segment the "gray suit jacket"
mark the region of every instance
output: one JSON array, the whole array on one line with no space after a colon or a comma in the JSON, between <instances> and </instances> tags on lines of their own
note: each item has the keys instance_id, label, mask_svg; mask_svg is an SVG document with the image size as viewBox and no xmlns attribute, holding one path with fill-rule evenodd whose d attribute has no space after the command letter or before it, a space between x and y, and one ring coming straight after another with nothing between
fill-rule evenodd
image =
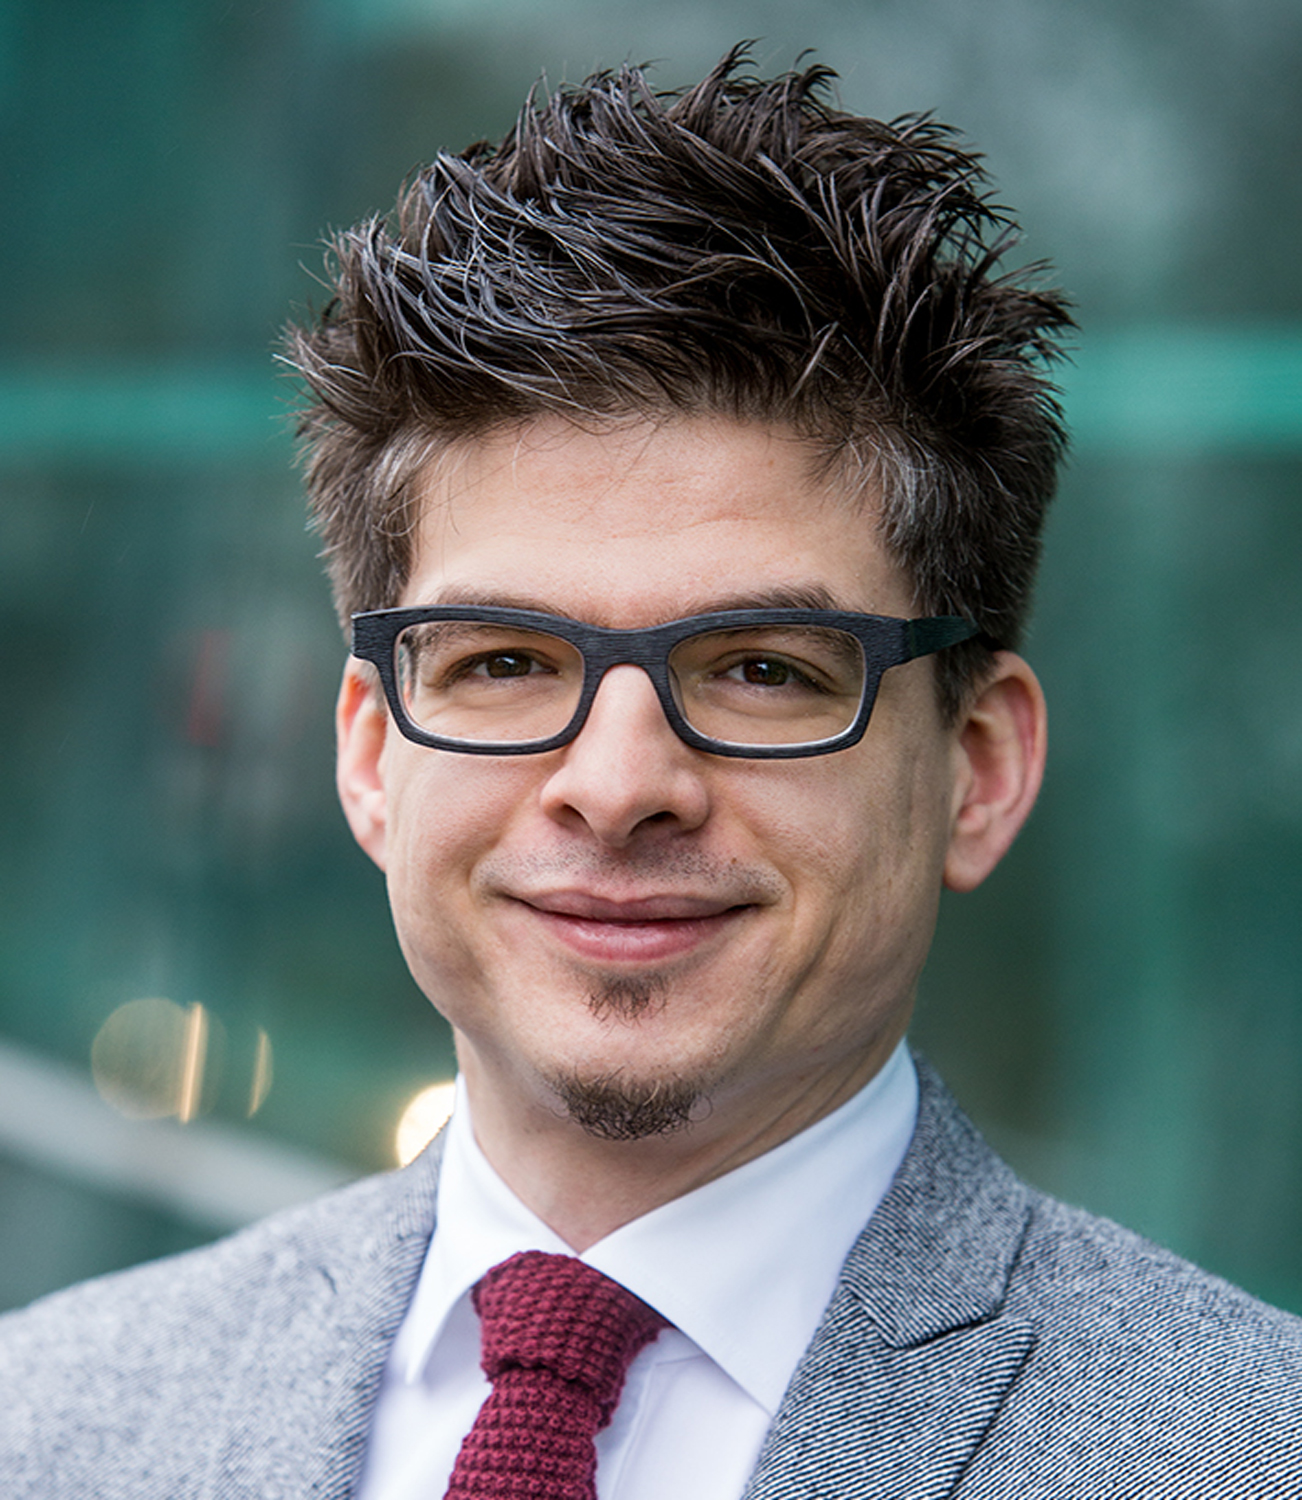
<instances>
[{"instance_id":1,"label":"gray suit jacket","mask_svg":"<svg viewBox=\"0 0 1302 1500\"><path fill-rule=\"evenodd\" d=\"M993 1155L924 1063L919 1128L894 1184L851 1252L835 1293L770 1430L745 1500L863 1497L875 1500L983 1500L1067 1496L1227 1500L1302 1495L1302 1325L1127 1232L1030 1191ZM348 1496L357 1480L383 1360L406 1307L431 1230L439 1154L433 1149L406 1171L366 1181L197 1252L83 1285L0 1320L0 1494L7 1500L261 1500Z\"/></svg>"}]
</instances>

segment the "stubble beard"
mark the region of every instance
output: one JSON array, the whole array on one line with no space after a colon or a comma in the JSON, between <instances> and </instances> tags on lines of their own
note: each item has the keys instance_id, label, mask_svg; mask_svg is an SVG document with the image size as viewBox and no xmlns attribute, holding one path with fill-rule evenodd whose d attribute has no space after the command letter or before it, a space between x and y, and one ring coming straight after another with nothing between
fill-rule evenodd
<instances>
[{"instance_id":1,"label":"stubble beard","mask_svg":"<svg viewBox=\"0 0 1302 1500\"><path fill-rule=\"evenodd\" d=\"M551 1083L570 1120L590 1135L603 1141L634 1141L674 1134L688 1127L704 1100L703 1087L691 1080L672 1076L649 1080L631 1079L618 1072L595 1076L572 1072L556 1076ZM588 995L589 1011L598 1018L628 1024L648 1014L663 997L668 984L661 976L609 978Z\"/></svg>"}]
</instances>

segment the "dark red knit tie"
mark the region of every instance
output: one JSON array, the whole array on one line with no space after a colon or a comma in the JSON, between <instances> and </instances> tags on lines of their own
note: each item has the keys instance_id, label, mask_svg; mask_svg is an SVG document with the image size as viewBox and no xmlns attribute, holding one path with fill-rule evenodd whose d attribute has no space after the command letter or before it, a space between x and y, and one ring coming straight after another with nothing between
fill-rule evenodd
<instances>
[{"instance_id":1,"label":"dark red knit tie","mask_svg":"<svg viewBox=\"0 0 1302 1500\"><path fill-rule=\"evenodd\" d=\"M623 1287L574 1257L531 1251L515 1255L487 1272L471 1294L481 1321L482 1365L493 1386L459 1452L445 1500L595 1500L595 1435L610 1422L633 1357L656 1337L667 1321Z\"/></svg>"}]
</instances>

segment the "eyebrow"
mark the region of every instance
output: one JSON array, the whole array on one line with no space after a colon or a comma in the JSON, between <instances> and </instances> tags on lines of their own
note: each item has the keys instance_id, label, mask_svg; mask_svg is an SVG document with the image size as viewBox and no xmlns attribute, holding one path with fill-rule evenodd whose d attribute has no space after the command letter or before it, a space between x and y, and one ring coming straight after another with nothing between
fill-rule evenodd
<instances>
[{"instance_id":1,"label":"eyebrow","mask_svg":"<svg viewBox=\"0 0 1302 1500\"><path fill-rule=\"evenodd\" d=\"M684 612L683 619L699 614L751 609L850 610L849 606L837 600L830 590L819 583L800 586L784 586L732 594L698 601ZM425 602L432 606L452 607L459 606L520 609L566 618L552 603L537 596L510 591L487 590L468 586L455 586L439 590Z\"/></svg>"}]
</instances>

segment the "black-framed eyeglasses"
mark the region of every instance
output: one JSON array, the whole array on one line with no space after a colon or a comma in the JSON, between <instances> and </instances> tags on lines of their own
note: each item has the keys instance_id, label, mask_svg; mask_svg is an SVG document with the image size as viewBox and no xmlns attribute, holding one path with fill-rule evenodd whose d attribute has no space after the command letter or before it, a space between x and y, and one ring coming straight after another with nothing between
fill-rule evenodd
<instances>
[{"instance_id":1,"label":"black-framed eyeglasses","mask_svg":"<svg viewBox=\"0 0 1302 1500\"><path fill-rule=\"evenodd\" d=\"M541 753L565 746L580 733L605 673L615 665L634 664L649 675L671 727L687 745L715 755L752 758L797 758L831 753L856 744L865 732L882 675L890 668L973 637L978 627L958 617L902 619L830 610L750 609L701 614L642 629L609 629L550 614L504 607L432 606L371 611L353 615L352 653L376 666L396 725L405 737L423 746L471 754L510 755Z\"/></svg>"}]
</instances>

